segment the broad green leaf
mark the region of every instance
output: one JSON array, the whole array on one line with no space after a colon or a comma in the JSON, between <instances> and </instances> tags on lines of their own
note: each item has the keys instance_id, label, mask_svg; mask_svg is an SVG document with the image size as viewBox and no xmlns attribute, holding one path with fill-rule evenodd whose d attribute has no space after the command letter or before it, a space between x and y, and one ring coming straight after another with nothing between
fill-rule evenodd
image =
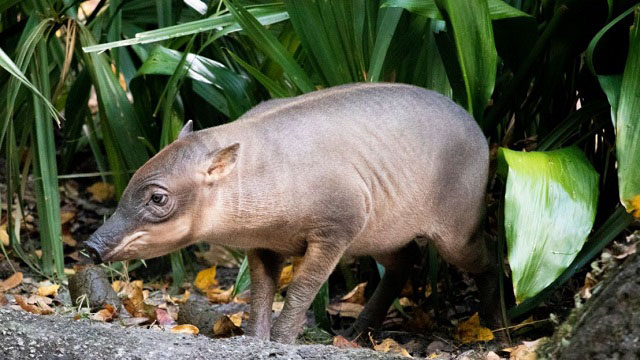
<instances>
[{"instance_id":1,"label":"broad green leaf","mask_svg":"<svg viewBox=\"0 0 640 360\"><path fill-rule=\"evenodd\" d=\"M134 38L122 40L101 44L87 46L83 46L84 52L98 52L118 47L156 42L173 38L209 31L216 31L225 34L235 31L241 30L233 16L229 13L220 15L154 30L136 33ZM281 4L273 5L262 5L250 8L247 11L253 15L261 24L266 25L277 23L288 19L288 15Z\"/></svg>"},{"instance_id":2,"label":"broad green leaf","mask_svg":"<svg viewBox=\"0 0 640 360\"><path fill-rule=\"evenodd\" d=\"M229 55L260 83L268 90L272 98L281 98L290 96L286 89L283 88L277 83L254 67L249 64L232 52L229 52Z\"/></svg>"},{"instance_id":3,"label":"broad green leaf","mask_svg":"<svg viewBox=\"0 0 640 360\"><path fill-rule=\"evenodd\" d=\"M401 7L413 13L430 18L442 20L443 16L436 5L436 0L385 0L381 7ZM491 20L497 20L518 17L531 17L530 15L509 5L501 0L489 0L488 3L489 13Z\"/></svg>"},{"instance_id":4,"label":"broad green leaf","mask_svg":"<svg viewBox=\"0 0 640 360\"><path fill-rule=\"evenodd\" d=\"M237 21L242 27L245 33L253 41L254 45L281 67L295 85L303 92L310 92L315 90L314 84L304 71L287 50L278 40L275 36L266 29L256 19L256 18L243 7L238 5L233 0L225 0L224 2Z\"/></svg>"},{"instance_id":5,"label":"broad green leaf","mask_svg":"<svg viewBox=\"0 0 640 360\"><path fill-rule=\"evenodd\" d=\"M509 263L512 270L512 278L516 300L520 302L535 295L556 279L572 262L582 247L592 227L595 218L598 196L598 175L581 151L576 147L545 152L521 152L500 148L498 172L506 179L504 221Z\"/></svg>"},{"instance_id":6,"label":"broad green leaf","mask_svg":"<svg viewBox=\"0 0 640 360\"><path fill-rule=\"evenodd\" d=\"M611 106L611 117L616 130L616 150L619 193L620 200L624 207L636 217L640 217L640 72L640 4L628 9L600 30L594 37L588 46L586 60L590 69L597 77L604 92ZM620 56L624 54L623 49L616 54L607 53L599 54L609 49L606 42L616 40L607 38L607 32L615 26L625 26L623 21L633 16L634 21L629 30L629 47L626 62L623 69L611 68L601 69L605 73L601 75L594 58ZM602 48L606 50L598 50Z\"/></svg>"},{"instance_id":7,"label":"broad green leaf","mask_svg":"<svg viewBox=\"0 0 640 360\"><path fill-rule=\"evenodd\" d=\"M464 0L436 0L436 4L447 23L447 31L436 35L437 41L454 95L454 99L469 111L477 121L481 121L485 109L493 92L495 83L497 66L497 55L493 37L493 32L489 15L487 0L470 1Z\"/></svg>"}]
</instances>

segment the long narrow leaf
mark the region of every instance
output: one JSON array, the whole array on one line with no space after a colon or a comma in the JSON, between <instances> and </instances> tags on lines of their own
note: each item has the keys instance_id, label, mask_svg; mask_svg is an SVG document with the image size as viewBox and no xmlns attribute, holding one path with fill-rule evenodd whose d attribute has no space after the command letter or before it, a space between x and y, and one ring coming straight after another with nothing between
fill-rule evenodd
<instances>
[{"instance_id":1,"label":"long narrow leaf","mask_svg":"<svg viewBox=\"0 0 640 360\"><path fill-rule=\"evenodd\" d=\"M400 7L416 14L430 18L442 20L443 16L436 5L436 0L385 0L381 7ZM530 15L509 5L501 0L488 0L489 13L491 20L498 20L517 17L530 17Z\"/></svg>"},{"instance_id":2,"label":"long narrow leaf","mask_svg":"<svg viewBox=\"0 0 640 360\"><path fill-rule=\"evenodd\" d=\"M64 264L60 215L60 205L58 187L55 140L52 121L46 110L47 106L45 101L34 92L33 100L35 115L35 126L36 154L35 161L37 206L40 224L41 243L43 254L43 270L45 274L50 275L56 274L60 278L64 277ZM49 77L48 54L46 50L46 39L41 39L37 49L38 55L37 60L32 67L33 78L45 97L49 96L50 88Z\"/></svg>"},{"instance_id":3,"label":"long narrow leaf","mask_svg":"<svg viewBox=\"0 0 640 360\"><path fill-rule=\"evenodd\" d=\"M231 13L171 26L155 30L137 33L134 38L116 41L103 44L83 46L84 52L99 52L118 47L157 42L173 38L180 37L213 30L227 34L231 32L241 30ZM288 15L282 5L262 5L247 10L262 24L267 25L284 21L288 19Z\"/></svg>"},{"instance_id":4,"label":"long narrow leaf","mask_svg":"<svg viewBox=\"0 0 640 360\"><path fill-rule=\"evenodd\" d=\"M497 57L487 2L486 0L471 1L463 0L436 0L436 4L447 22L447 32L441 35L439 45L443 59L453 91L454 99L459 102L480 122L484 111L493 92L495 81L497 65Z\"/></svg>"},{"instance_id":5,"label":"long narrow leaf","mask_svg":"<svg viewBox=\"0 0 640 360\"><path fill-rule=\"evenodd\" d=\"M629 50L621 85L619 102L616 117L616 149L618 168L619 195L622 203L628 211L632 212L636 218L640 218L640 6L635 9L635 17L634 24L630 29Z\"/></svg>"},{"instance_id":6,"label":"long narrow leaf","mask_svg":"<svg viewBox=\"0 0 640 360\"><path fill-rule=\"evenodd\" d=\"M279 41L275 36L268 31L258 22L254 16L241 6L238 6L233 0L225 0L225 3L236 20L242 27L244 31L252 40L256 47L262 51L277 64L281 66L284 71L290 78L293 83L303 92L310 92L316 90L312 81Z\"/></svg>"}]
</instances>

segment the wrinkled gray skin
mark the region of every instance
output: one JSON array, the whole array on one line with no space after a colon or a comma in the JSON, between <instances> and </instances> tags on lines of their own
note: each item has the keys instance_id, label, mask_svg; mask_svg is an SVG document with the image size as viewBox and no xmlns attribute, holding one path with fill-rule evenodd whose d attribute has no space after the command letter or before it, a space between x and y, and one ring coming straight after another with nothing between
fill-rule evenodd
<instances>
[{"instance_id":1,"label":"wrinkled gray skin","mask_svg":"<svg viewBox=\"0 0 640 360\"><path fill-rule=\"evenodd\" d=\"M498 306L493 266L480 233L489 163L487 142L476 123L467 112L445 97L422 88L397 84L354 84L327 89L288 99L273 100L260 104L233 123L195 132L187 125L177 141L166 147L137 171L130 182L115 213L88 241L87 247L97 261L108 261L156 257L201 240L249 250L252 303L248 333L252 336L287 343L294 342L304 323L304 315L320 287L327 279L342 255L371 255L386 268L384 277L353 327L353 336L382 323L390 305L405 283L416 255L414 238L432 240L445 260L476 276L483 303L482 314L491 321L496 321ZM272 303L284 258L292 255L304 257L289 286L283 311L271 327Z\"/></svg>"}]
</instances>

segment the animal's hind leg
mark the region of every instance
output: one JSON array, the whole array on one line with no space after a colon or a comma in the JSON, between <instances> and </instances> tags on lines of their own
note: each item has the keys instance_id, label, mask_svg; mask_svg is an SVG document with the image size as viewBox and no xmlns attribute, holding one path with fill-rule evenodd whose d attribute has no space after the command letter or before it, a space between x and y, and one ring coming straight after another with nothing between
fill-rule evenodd
<instances>
[{"instance_id":1,"label":"animal's hind leg","mask_svg":"<svg viewBox=\"0 0 640 360\"><path fill-rule=\"evenodd\" d=\"M448 262L471 274L479 291L480 303L480 316L491 328L495 329L504 327L501 311L498 279L499 271L498 260L496 259L494 247L489 245L485 242L484 233L479 229L467 242L463 242L463 246L454 246L461 243L452 239L437 239L436 245L443 258Z\"/></svg>"},{"instance_id":2,"label":"animal's hind leg","mask_svg":"<svg viewBox=\"0 0 640 360\"><path fill-rule=\"evenodd\" d=\"M375 259L385 267L385 272L383 277L365 306L350 330L348 336L356 338L368 330L377 328L383 323L389 308L402 289L408 278L412 268L417 259L420 252L416 243L413 241L403 248L393 253L380 256L374 256Z\"/></svg>"}]
</instances>

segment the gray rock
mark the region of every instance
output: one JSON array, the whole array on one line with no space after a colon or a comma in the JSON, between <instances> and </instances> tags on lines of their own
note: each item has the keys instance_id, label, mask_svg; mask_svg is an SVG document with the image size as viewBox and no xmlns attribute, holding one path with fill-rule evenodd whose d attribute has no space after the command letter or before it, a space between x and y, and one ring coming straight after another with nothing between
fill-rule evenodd
<instances>
[{"instance_id":1,"label":"gray rock","mask_svg":"<svg viewBox=\"0 0 640 360\"><path fill-rule=\"evenodd\" d=\"M267 359L391 359L396 357L366 349L342 349L331 346L315 345L285 345L242 336L226 339L212 339L202 336L181 335L135 327L125 328L118 325L87 320L74 320L57 316L40 316L7 308L1 308L0 316L0 359L99 359L191 359L223 359L228 360Z\"/></svg>"}]
</instances>

